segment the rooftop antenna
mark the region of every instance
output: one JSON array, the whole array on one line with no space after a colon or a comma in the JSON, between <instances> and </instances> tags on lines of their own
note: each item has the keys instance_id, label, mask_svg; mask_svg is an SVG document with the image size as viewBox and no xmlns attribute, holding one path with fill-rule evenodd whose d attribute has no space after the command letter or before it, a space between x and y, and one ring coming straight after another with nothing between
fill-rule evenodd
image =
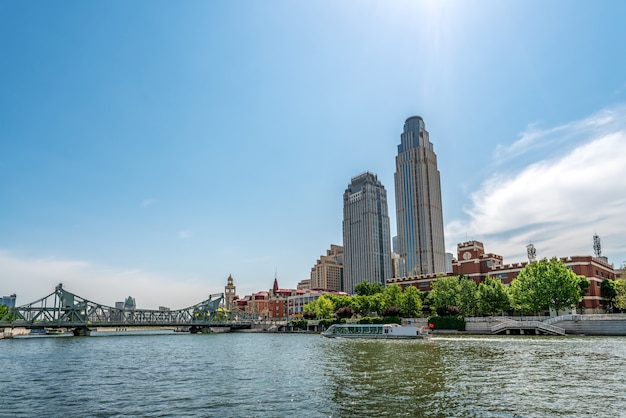
<instances>
[{"instance_id":1,"label":"rooftop antenna","mask_svg":"<svg viewBox=\"0 0 626 418\"><path fill-rule=\"evenodd\" d=\"M536 250L533 244L531 242L530 244L526 246L527 250L527 254L529 261L530 262L534 262L536 259Z\"/></svg>"},{"instance_id":2,"label":"rooftop antenna","mask_svg":"<svg viewBox=\"0 0 626 418\"><path fill-rule=\"evenodd\" d=\"M600 237L596 234L594 234L593 239L593 245L594 253L596 258L600 258L601 256L601 242Z\"/></svg>"}]
</instances>

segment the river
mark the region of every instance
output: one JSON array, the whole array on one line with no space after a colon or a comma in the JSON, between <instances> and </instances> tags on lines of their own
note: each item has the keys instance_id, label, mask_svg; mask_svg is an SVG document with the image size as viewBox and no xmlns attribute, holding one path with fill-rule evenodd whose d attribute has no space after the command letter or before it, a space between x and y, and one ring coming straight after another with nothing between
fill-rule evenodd
<instances>
[{"instance_id":1,"label":"river","mask_svg":"<svg viewBox=\"0 0 626 418\"><path fill-rule=\"evenodd\" d=\"M381 417L626 417L626 337L504 337L434 337L429 340L355 340L329 339L309 334L222 333L207 335L106 333L106 336L17 338L0 341L0 417Z\"/></svg>"}]
</instances>

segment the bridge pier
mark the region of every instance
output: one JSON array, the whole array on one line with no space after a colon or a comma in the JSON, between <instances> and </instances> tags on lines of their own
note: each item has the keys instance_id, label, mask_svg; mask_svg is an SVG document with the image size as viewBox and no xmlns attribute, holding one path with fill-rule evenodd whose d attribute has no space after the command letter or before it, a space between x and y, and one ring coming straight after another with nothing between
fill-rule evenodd
<instances>
[{"instance_id":1,"label":"bridge pier","mask_svg":"<svg viewBox=\"0 0 626 418\"><path fill-rule=\"evenodd\" d=\"M199 333L206 334L212 333L211 332L211 330L209 326L200 326L194 325L189 328L189 332L193 334Z\"/></svg>"},{"instance_id":2,"label":"bridge pier","mask_svg":"<svg viewBox=\"0 0 626 418\"><path fill-rule=\"evenodd\" d=\"M74 336L83 336L81 337L90 336L91 330L87 327L77 327L72 330Z\"/></svg>"}]
</instances>

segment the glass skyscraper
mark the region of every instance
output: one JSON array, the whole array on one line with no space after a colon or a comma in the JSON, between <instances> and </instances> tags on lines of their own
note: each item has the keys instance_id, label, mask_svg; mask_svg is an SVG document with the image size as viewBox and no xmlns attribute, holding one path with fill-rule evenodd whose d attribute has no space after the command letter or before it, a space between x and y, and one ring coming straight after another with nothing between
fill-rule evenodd
<instances>
[{"instance_id":1,"label":"glass skyscraper","mask_svg":"<svg viewBox=\"0 0 626 418\"><path fill-rule=\"evenodd\" d=\"M344 244L344 291L353 295L355 286L365 280L372 283L381 283L384 287L386 279L391 278L391 265L390 226L386 190L374 174L366 172L351 179L350 183L344 194L343 240Z\"/></svg>"},{"instance_id":2,"label":"glass skyscraper","mask_svg":"<svg viewBox=\"0 0 626 418\"><path fill-rule=\"evenodd\" d=\"M440 174L437 168L437 159L422 117L412 116L405 121L396 159L395 185L398 249L400 260L400 272L401 276L412 275L434 274L446 271Z\"/></svg>"}]
</instances>

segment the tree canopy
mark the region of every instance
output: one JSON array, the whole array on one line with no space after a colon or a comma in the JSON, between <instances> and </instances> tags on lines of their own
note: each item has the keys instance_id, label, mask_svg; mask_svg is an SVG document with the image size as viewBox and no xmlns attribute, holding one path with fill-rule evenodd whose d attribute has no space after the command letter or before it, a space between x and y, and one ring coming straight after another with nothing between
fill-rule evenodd
<instances>
[{"instance_id":1,"label":"tree canopy","mask_svg":"<svg viewBox=\"0 0 626 418\"><path fill-rule=\"evenodd\" d=\"M383 315L383 312L397 312L404 317L416 317L421 316L422 304L422 292L418 289L412 286L404 290L397 284L383 288L383 292L376 292L370 295L358 295L351 297L334 295L330 294L322 296L315 301L308 303L304 308L305 312L315 312L315 317L319 319L330 319L335 317L346 318L355 315L367 316L370 315Z\"/></svg>"},{"instance_id":2,"label":"tree canopy","mask_svg":"<svg viewBox=\"0 0 626 418\"><path fill-rule=\"evenodd\" d=\"M617 280L616 283L617 283L616 288L617 290L615 298L613 303L615 308L622 310L626 310L626 281L622 280Z\"/></svg>"},{"instance_id":3,"label":"tree canopy","mask_svg":"<svg viewBox=\"0 0 626 418\"><path fill-rule=\"evenodd\" d=\"M507 289L500 280L487 276L483 282L478 285L478 291L479 309L483 314L490 315L496 315L502 312L510 309L510 297Z\"/></svg>"},{"instance_id":4,"label":"tree canopy","mask_svg":"<svg viewBox=\"0 0 626 418\"><path fill-rule=\"evenodd\" d=\"M454 312L458 311L461 315L468 316L474 315L478 309L478 296L476 283L470 278L463 276L447 276L439 277L431 286L431 291L428 297L428 300L432 310L436 312L440 315L444 315L450 312L451 307L455 307Z\"/></svg>"},{"instance_id":5,"label":"tree canopy","mask_svg":"<svg viewBox=\"0 0 626 418\"><path fill-rule=\"evenodd\" d=\"M1 304L0 305L0 320L5 317L8 313L9 312L9 308L7 305Z\"/></svg>"},{"instance_id":6,"label":"tree canopy","mask_svg":"<svg viewBox=\"0 0 626 418\"><path fill-rule=\"evenodd\" d=\"M364 296L369 296L373 295L377 293L383 293L385 289L384 285L380 283L372 283L365 280L355 286L355 291L357 295Z\"/></svg>"},{"instance_id":7,"label":"tree canopy","mask_svg":"<svg viewBox=\"0 0 626 418\"><path fill-rule=\"evenodd\" d=\"M559 311L576 305L583 297L583 288L588 286L584 277L578 276L566 266L563 261L554 258L550 260L545 259L530 263L523 268L517 277L511 284L511 297L513 305L516 309L527 312L538 312L545 308L553 308L558 315Z\"/></svg>"}]
</instances>

